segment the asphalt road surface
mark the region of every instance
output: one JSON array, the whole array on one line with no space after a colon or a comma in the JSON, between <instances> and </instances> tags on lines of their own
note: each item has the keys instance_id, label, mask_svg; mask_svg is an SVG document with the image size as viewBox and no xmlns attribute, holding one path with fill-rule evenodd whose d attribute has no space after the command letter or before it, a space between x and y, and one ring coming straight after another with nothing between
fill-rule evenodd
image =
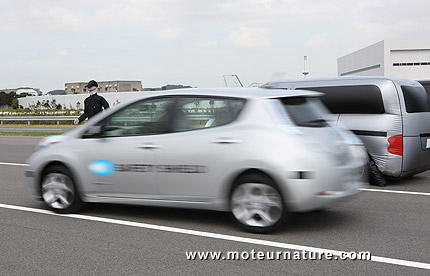
<instances>
[{"instance_id":1,"label":"asphalt road surface","mask_svg":"<svg viewBox=\"0 0 430 276\"><path fill-rule=\"evenodd\" d=\"M33 137L0 137L0 275L348 275L430 275L430 173L426 172L383 188L371 186L352 200L340 203L325 211L293 214L283 229L273 234L260 235L243 232L235 226L227 213L206 211L121 205L91 204L78 215L60 216L47 211L43 203L32 198L23 184L25 161L41 138ZM296 251L331 252L336 256L342 252L371 252L372 260L303 260L253 260L253 256L257 259L256 253L267 254L290 252L293 257ZM224 257L231 251L238 252L245 260L188 260L185 253L194 251L205 252L221 252Z\"/></svg>"}]
</instances>

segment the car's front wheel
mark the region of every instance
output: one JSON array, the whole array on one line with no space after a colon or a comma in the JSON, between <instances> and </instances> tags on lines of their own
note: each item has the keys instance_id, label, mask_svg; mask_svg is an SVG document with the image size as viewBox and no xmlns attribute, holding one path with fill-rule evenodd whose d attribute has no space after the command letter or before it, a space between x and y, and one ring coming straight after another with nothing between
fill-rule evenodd
<instances>
[{"instance_id":1,"label":"car's front wheel","mask_svg":"<svg viewBox=\"0 0 430 276\"><path fill-rule=\"evenodd\" d=\"M286 208L282 197L278 189L271 179L263 175L245 175L236 182L231 192L230 201L231 212L234 219L247 231L261 233L266 233L274 230L281 225L285 218L286 214Z\"/></svg>"},{"instance_id":2,"label":"car's front wheel","mask_svg":"<svg viewBox=\"0 0 430 276\"><path fill-rule=\"evenodd\" d=\"M47 168L42 179L41 188L41 193L43 200L48 207L55 212L60 213L66 213L75 212L79 210L82 206L82 202L79 195L77 190L76 185L71 174L68 169L62 166L54 166Z\"/></svg>"}]
</instances>

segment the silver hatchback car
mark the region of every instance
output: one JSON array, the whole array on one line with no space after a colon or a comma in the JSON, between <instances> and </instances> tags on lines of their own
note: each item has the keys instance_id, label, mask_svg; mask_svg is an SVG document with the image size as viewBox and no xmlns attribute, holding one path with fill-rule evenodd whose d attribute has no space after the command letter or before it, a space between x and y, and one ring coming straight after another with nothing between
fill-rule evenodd
<instances>
[{"instance_id":1,"label":"silver hatchback car","mask_svg":"<svg viewBox=\"0 0 430 276\"><path fill-rule=\"evenodd\" d=\"M366 152L360 140L348 130L342 127L336 127L319 99L321 93L297 90L287 95L282 91L269 91L261 89L189 89L152 93L145 93L143 97L123 104L95 116L85 124L61 136L52 136L44 139L27 161L26 181L33 194L44 201L49 208L58 213L77 212L84 202L99 202L207 209L231 212L234 219L246 230L257 232L268 232L281 225L288 211L306 211L325 208L334 201L351 196L359 192L359 187L367 184Z\"/></svg>"}]
</instances>

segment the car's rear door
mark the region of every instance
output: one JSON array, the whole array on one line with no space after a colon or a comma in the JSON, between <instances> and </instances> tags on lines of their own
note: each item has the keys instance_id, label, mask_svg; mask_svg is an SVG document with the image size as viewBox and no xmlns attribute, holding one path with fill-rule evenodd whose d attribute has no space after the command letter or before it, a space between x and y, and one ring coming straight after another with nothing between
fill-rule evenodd
<instances>
[{"instance_id":1,"label":"car's rear door","mask_svg":"<svg viewBox=\"0 0 430 276\"><path fill-rule=\"evenodd\" d=\"M203 202L210 201L214 196L224 176L227 172L234 151L241 142L238 131L233 131L231 124L237 117L245 102L243 99L211 97L183 96L178 99L176 112L173 121L172 134L163 137L159 140L160 148L157 152L160 162L160 174L168 181L161 184L162 188L161 193L165 196L166 200L177 201Z\"/></svg>"}]
</instances>

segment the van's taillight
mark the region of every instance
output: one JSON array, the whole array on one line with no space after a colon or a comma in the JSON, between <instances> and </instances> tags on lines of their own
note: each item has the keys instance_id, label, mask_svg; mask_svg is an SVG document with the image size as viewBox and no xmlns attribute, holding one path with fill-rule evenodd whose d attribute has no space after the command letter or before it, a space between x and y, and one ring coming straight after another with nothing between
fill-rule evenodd
<instances>
[{"instance_id":1,"label":"van's taillight","mask_svg":"<svg viewBox=\"0 0 430 276\"><path fill-rule=\"evenodd\" d=\"M390 144L387 150L391 153L397 155L402 156L403 154L403 136L401 135L398 135L390 137L388 139L389 144Z\"/></svg>"}]
</instances>

